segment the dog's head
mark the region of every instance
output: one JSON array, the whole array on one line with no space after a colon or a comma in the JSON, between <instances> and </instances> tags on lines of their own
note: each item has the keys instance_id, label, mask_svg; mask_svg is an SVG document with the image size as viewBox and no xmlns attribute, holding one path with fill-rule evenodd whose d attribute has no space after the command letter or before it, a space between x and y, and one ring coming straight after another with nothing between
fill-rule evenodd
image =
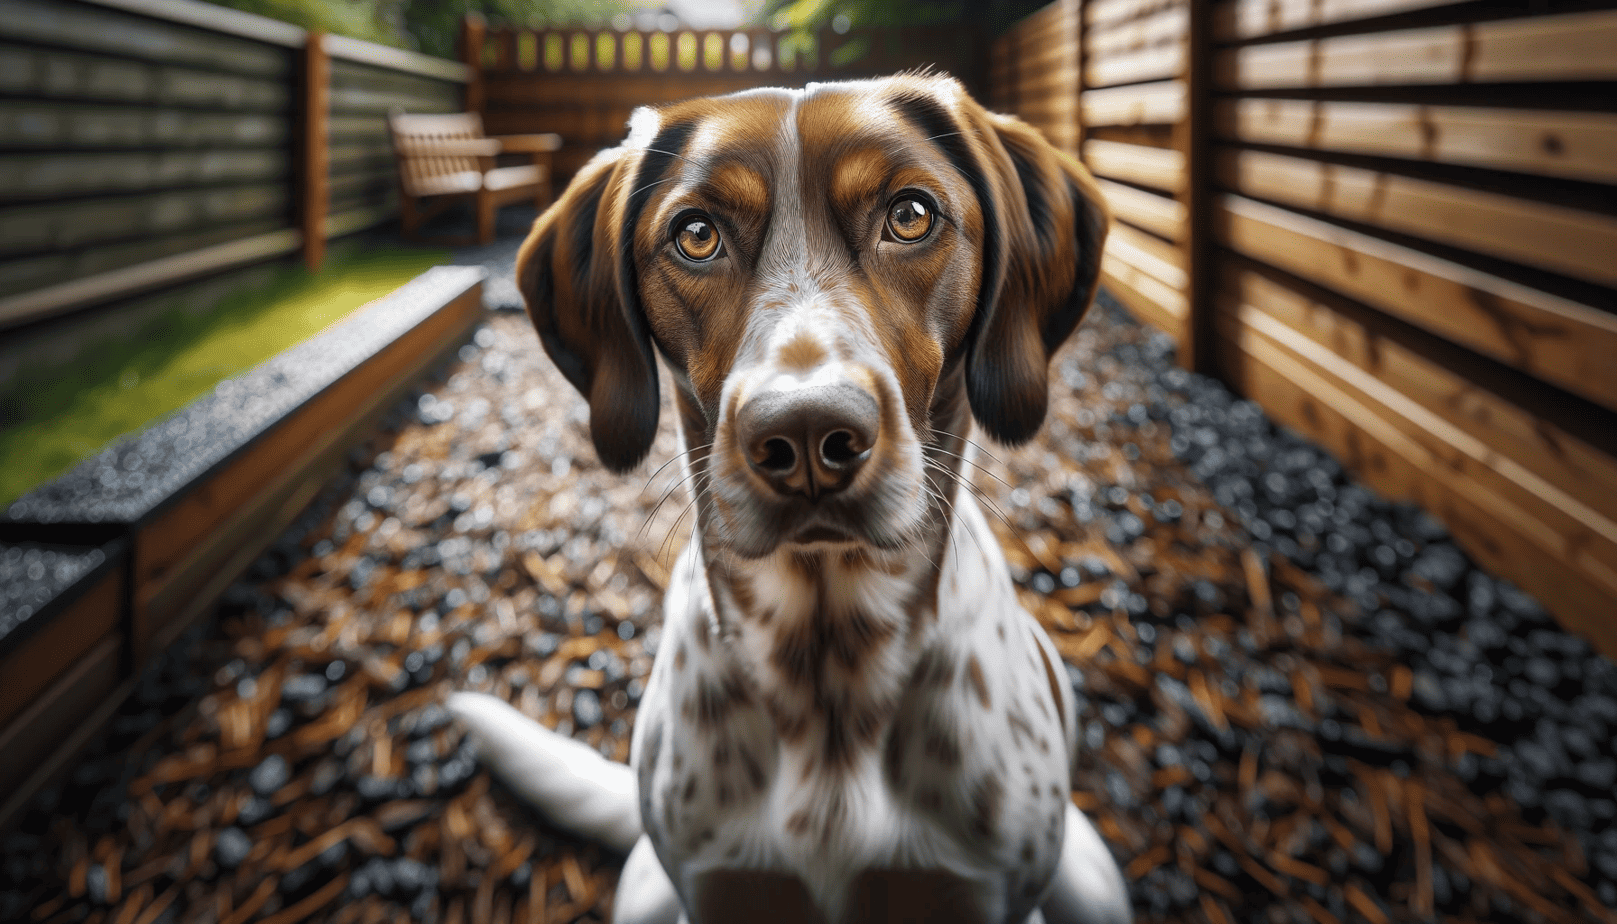
<instances>
[{"instance_id":1,"label":"dog's head","mask_svg":"<svg viewBox=\"0 0 1617 924\"><path fill-rule=\"evenodd\" d=\"M590 403L592 439L606 466L625 471L642 461L654 439L660 401L654 354L661 353L672 374L688 442L706 450L704 490L727 546L746 558L764 555L785 544L856 543L890 549L904 544L927 510L926 450L948 428L965 429L962 390L976 423L1002 443L1029 440L1046 416L1048 360L1081 318L1093 295L1108 219L1089 173L1018 120L988 113L948 78L909 75L874 81L813 85L803 91L763 90L636 111L627 142L594 158L536 224L519 257L518 280L544 348Z\"/></svg>"}]
</instances>

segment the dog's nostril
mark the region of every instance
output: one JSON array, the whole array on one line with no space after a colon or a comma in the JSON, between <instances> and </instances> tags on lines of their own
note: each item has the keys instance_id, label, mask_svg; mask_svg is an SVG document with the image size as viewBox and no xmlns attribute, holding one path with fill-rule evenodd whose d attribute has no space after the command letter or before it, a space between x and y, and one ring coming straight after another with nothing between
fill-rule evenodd
<instances>
[{"instance_id":1,"label":"dog's nostril","mask_svg":"<svg viewBox=\"0 0 1617 924\"><path fill-rule=\"evenodd\" d=\"M837 430L826 436L822 442L821 449L822 460L831 465L840 466L848 464L858 459L862 452L854 444L854 435L846 430Z\"/></svg>"},{"instance_id":2,"label":"dog's nostril","mask_svg":"<svg viewBox=\"0 0 1617 924\"><path fill-rule=\"evenodd\" d=\"M781 438L771 438L763 444L764 456L758 463L760 467L770 470L784 472L789 471L796 465L796 453L790 442Z\"/></svg>"}]
</instances>

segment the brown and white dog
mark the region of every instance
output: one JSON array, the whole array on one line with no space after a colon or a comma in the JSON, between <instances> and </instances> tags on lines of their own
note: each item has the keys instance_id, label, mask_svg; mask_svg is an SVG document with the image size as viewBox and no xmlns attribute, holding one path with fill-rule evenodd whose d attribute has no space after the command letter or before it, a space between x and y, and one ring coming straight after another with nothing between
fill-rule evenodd
<instances>
[{"instance_id":1,"label":"brown and white dog","mask_svg":"<svg viewBox=\"0 0 1617 924\"><path fill-rule=\"evenodd\" d=\"M973 422L1003 444L1026 442L1045 418L1048 361L1088 308L1109 220L1088 172L1018 120L988 113L949 78L912 76L751 92L636 111L627 142L594 158L535 227L519 256L518 280L546 351L589 402L593 443L606 466L628 471L649 453L659 412L658 355L669 368L699 520L666 594L662 640L638 714L629 769L539 726L492 697L456 693L449 705L468 723L486 761L558 824L631 852L616 898L616 921L804 921L1128 922L1124 882L1105 847L1069 797L1078 737L1068 677L1046 633L1019 604L1002 555L971 493L959 487Z\"/></svg>"}]
</instances>

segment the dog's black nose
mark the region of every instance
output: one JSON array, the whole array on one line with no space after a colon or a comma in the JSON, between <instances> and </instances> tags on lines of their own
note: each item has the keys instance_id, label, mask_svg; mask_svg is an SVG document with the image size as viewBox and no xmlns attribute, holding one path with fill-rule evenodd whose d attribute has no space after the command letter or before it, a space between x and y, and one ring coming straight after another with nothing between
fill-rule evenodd
<instances>
[{"instance_id":1,"label":"dog's black nose","mask_svg":"<svg viewBox=\"0 0 1617 924\"><path fill-rule=\"evenodd\" d=\"M760 394L746 401L736 420L737 436L752 468L780 493L802 495L812 499L846 489L869 456L878 436L880 416L876 400L852 382Z\"/></svg>"}]
</instances>

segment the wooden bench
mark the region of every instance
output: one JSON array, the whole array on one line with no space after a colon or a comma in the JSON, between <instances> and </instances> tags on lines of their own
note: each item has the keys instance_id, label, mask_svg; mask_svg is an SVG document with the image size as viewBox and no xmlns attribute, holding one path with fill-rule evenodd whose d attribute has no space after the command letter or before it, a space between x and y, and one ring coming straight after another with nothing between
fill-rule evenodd
<instances>
[{"instance_id":1,"label":"wooden bench","mask_svg":"<svg viewBox=\"0 0 1617 924\"><path fill-rule=\"evenodd\" d=\"M552 201L553 153L561 147L563 139L554 134L485 137L480 116L475 113L445 114L407 114L395 111L388 120L399 169L402 229L405 238L418 239L421 223L457 200L471 198L476 203L478 243L487 244L493 240L496 210L501 206L530 197L541 211ZM496 167L496 156L503 153L529 154L533 162L516 166Z\"/></svg>"}]
</instances>

